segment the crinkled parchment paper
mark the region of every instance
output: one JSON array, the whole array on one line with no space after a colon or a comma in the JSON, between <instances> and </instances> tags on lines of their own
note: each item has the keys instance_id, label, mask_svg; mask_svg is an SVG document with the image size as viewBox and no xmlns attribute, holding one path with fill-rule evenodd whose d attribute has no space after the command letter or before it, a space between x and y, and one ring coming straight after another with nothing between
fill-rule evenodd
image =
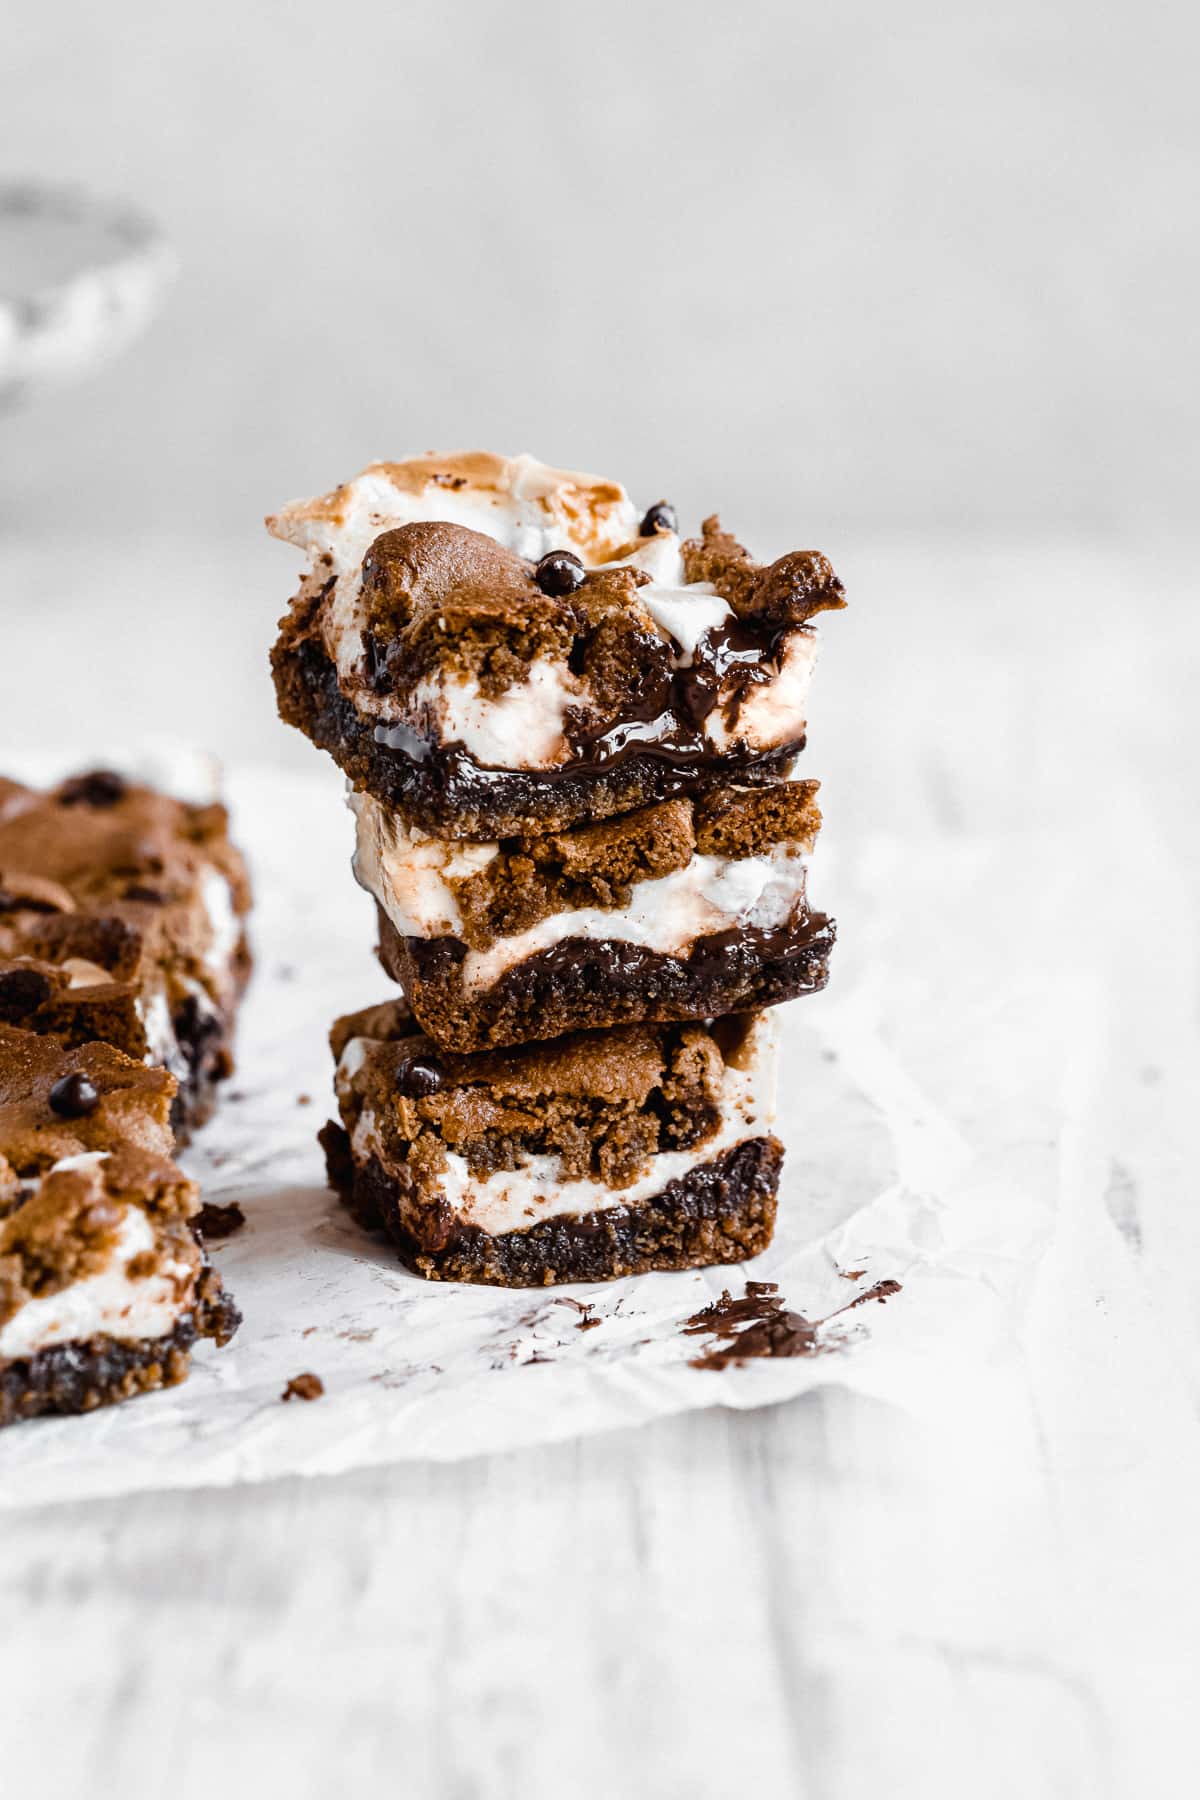
<instances>
[{"instance_id":1,"label":"crinkled parchment paper","mask_svg":"<svg viewBox=\"0 0 1200 1800\"><path fill-rule=\"evenodd\" d=\"M633 1278L607 1285L519 1292L423 1283L345 1217L327 1189L315 1133L330 1111L329 1021L389 992L372 956L373 911L349 875L350 826L335 781L248 770L227 783L238 837L251 856L259 901L253 929L258 971L244 1012L238 1071L218 1117L184 1159L213 1203L240 1203L248 1224L212 1252L245 1317L227 1350L201 1345L186 1385L84 1418L37 1421L0 1436L0 1501L10 1504L331 1472L397 1459L448 1459L601 1431L712 1404L751 1409L834 1382L918 1412L968 1404L987 1370L1019 1340L1032 1284L1073 1180L1066 1122L1096 1100L1106 987L1103 916L1062 871L1042 882L1025 846L963 838L904 844L886 839L825 855L814 874L813 894L840 919L831 990L786 1009L778 1128L788 1150L776 1238L769 1253L739 1268ZM899 1281L900 1293L844 1311L826 1329L822 1354L748 1362L717 1372L692 1366L709 1341L680 1328L727 1287L740 1296L748 1279L777 1282L788 1307L816 1320L883 1280ZM280 1401L289 1378L311 1370L325 1385L322 1399Z\"/></svg>"}]
</instances>

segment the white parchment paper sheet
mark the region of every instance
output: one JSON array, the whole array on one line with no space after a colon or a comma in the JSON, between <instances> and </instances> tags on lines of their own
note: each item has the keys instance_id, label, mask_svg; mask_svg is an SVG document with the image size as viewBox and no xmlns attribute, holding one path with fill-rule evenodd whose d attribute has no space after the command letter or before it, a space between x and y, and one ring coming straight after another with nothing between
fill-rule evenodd
<instances>
[{"instance_id":1,"label":"white parchment paper sheet","mask_svg":"<svg viewBox=\"0 0 1200 1800\"><path fill-rule=\"evenodd\" d=\"M228 781L238 839L250 853L257 887L256 978L245 1009L238 1070L219 1116L185 1158L212 1202L240 1202L249 1223L212 1253L244 1312L244 1326L226 1351L201 1346L186 1385L84 1418L32 1422L0 1436L0 1501L6 1505L341 1470L402 1458L450 1459L619 1427L702 1406L756 1407L836 1382L919 1413L969 1415L1023 1339L1035 1279L1085 1171L1074 1147L1073 1122L1102 1113L1115 1070L1113 916L1082 853L1076 878L1060 844L1042 880L1035 845L969 838L903 844L882 838L841 859L826 852L813 873L814 899L838 915L841 934L830 991L786 1008L778 1127L788 1151L776 1240L767 1254L740 1268L635 1278L603 1286L516 1292L422 1283L343 1215L326 1186L315 1132L330 1110L329 1021L389 992L372 956L373 911L349 875L350 825L336 780L248 770ZM680 1327L727 1286L739 1295L746 1279L775 1281L790 1308L820 1319L885 1277L901 1282L900 1294L850 1310L830 1327L827 1355L741 1364L719 1373L690 1366L706 1343ZM315 1371L326 1387L319 1401L280 1403L290 1376ZM599 1325L584 1331L568 1297L589 1302Z\"/></svg>"}]
</instances>

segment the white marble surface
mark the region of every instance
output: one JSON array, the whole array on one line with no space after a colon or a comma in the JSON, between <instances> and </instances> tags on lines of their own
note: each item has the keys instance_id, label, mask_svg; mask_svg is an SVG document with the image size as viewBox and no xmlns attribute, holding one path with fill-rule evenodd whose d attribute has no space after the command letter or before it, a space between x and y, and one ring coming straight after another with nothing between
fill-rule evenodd
<instances>
[{"instance_id":1,"label":"white marble surface","mask_svg":"<svg viewBox=\"0 0 1200 1800\"><path fill-rule=\"evenodd\" d=\"M799 1796L1095 1796L1187 1793L1195 1708L1200 1327L1194 1194L1196 751L1190 692L1199 657L1190 555L1115 546L1004 547L933 544L842 557L856 609L830 626L809 755L825 785L833 890L881 829L914 849L877 872L911 910L932 850L971 867L983 840L1011 851L1006 907L964 912L963 894L930 895L911 960L898 977L894 1044L907 1065L940 1069L936 1105L978 1141L1027 1149L1028 1182L998 1167L1017 1204L1053 1169L1055 1230L1016 1340L955 1369L957 1406L907 1408L837 1387L755 1413L697 1412L632 1431L445 1466L417 1462L310 1480L9 1511L0 1530L0 1668L6 1771L24 1794L199 1795L210 1792L550 1796L570 1782L605 1794L725 1796L763 1783ZM114 706L132 736L169 724L254 757L271 745L294 762L248 654L269 635L260 561L220 539L190 565L180 544L166 584L157 545L10 549L5 560L4 736L110 735ZM1030 1003L1029 1064L1049 1066L1044 1093L983 1078L986 1022L945 1061L962 983L980 1004L1020 986L1023 929L1049 892L1072 898L1047 959L1057 970L1053 1013ZM1077 1026L1059 1058L1047 1027L1073 992ZM870 948L846 931L838 954L849 986ZM54 673L54 715L30 670Z\"/></svg>"}]
</instances>

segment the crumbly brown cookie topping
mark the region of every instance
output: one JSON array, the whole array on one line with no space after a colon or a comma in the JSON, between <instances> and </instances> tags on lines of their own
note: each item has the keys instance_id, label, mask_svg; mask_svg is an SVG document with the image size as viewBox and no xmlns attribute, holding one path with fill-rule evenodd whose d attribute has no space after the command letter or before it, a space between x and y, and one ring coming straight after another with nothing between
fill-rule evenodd
<instances>
[{"instance_id":1,"label":"crumbly brown cookie topping","mask_svg":"<svg viewBox=\"0 0 1200 1800\"><path fill-rule=\"evenodd\" d=\"M0 1021L44 1033L71 1047L102 1038L136 1058L164 1053L151 1037L148 1020L164 1006L177 1036L192 1037L192 1058L218 1076L229 1055L209 1040L227 1031L250 965L245 939L216 953L212 883L224 886L232 919L243 918L251 902L244 864L228 840L226 810L220 805L189 805L103 769L69 779L47 793L0 779ZM180 1099L194 1116L202 1111L200 1095L189 1093Z\"/></svg>"},{"instance_id":2,"label":"crumbly brown cookie topping","mask_svg":"<svg viewBox=\"0 0 1200 1800\"><path fill-rule=\"evenodd\" d=\"M821 611L843 609L846 604L844 589L827 557L814 550L791 551L770 565L758 564L732 534L724 531L716 514L703 521L701 538L685 540L681 547L686 577L689 582L711 582L740 618L753 618L780 624L801 625Z\"/></svg>"},{"instance_id":3,"label":"crumbly brown cookie topping","mask_svg":"<svg viewBox=\"0 0 1200 1800\"><path fill-rule=\"evenodd\" d=\"M360 1069L341 1080L343 1115L350 1125L368 1111L387 1166L408 1166L418 1181L431 1179L444 1167L447 1151L463 1156L475 1176L518 1167L528 1155L555 1154L563 1179L594 1177L615 1188L631 1182L657 1153L700 1145L719 1128L724 1057L713 1034L703 1025L623 1027L604 1033L576 1033L552 1042L468 1057L440 1052L424 1036L372 1036ZM332 1040L336 1046L366 1033L407 1032L402 1009L390 1020L384 1007L337 1022ZM415 1093L407 1073L416 1063L425 1075Z\"/></svg>"},{"instance_id":4,"label":"crumbly brown cookie topping","mask_svg":"<svg viewBox=\"0 0 1200 1800\"><path fill-rule=\"evenodd\" d=\"M756 789L725 785L698 799L677 798L609 820L564 831L504 840L497 855L481 869L462 877L446 876L463 920L462 940L473 950L488 950L498 938L523 932L558 912L583 908L616 909L629 905L636 885L686 867L696 853L735 859L761 855L783 841L810 850L821 825L816 798L818 782L784 782Z\"/></svg>"}]
</instances>

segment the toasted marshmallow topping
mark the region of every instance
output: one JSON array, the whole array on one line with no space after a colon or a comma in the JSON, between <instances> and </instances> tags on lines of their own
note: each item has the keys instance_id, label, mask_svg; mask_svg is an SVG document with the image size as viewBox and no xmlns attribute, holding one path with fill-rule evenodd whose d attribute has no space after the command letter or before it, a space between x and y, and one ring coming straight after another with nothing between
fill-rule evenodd
<instances>
[{"instance_id":1,"label":"toasted marshmallow topping","mask_svg":"<svg viewBox=\"0 0 1200 1800\"><path fill-rule=\"evenodd\" d=\"M342 568L360 563L371 540L383 530L418 521L448 521L485 533L533 561L553 549L568 549L592 564L609 560L637 534L639 514L620 483L547 465L524 453L511 459L480 451L442 454L431 453L397 462L377 462L330 494L310 501L289 503L267 521L271 533L317 555L328 552Z\"/></svg>"},{"instance_id":2,"label":"toasted marshmallow topping","mask_svg":"<svg viewBox=\"0 0 1200 1800\"><path fill-rule=\"evenodd\" d=\"M352 680L362 667L361 565L369 545L383 532L415 522L443 521L483 533L533 562L554 549L572 550L588 567L611 561L637 533L639 515L621 484L545 465L527 454L513 458L470 452L416 457L399 462L376 463L332 493L311 501L291 503L267 520L269 531L307 551L314 566L323 558L336 586L326 625L326 646L343 681ZM361 705L375 697L362 695Z\"/></svg>"}]
</instances>

